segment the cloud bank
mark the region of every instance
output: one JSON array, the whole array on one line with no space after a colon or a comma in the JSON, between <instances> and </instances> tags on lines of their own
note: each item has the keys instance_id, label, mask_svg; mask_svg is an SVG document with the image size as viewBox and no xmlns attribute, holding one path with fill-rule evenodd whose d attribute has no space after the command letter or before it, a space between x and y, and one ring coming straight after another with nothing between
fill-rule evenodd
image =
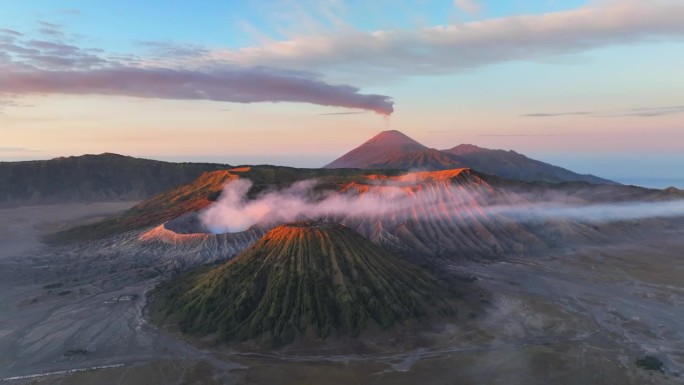
<instances>
[{"instance_id":1,"label":"cloud bank","mask_svg":"<svg viewBox=\"0 0 684 385\"><path fill-rule=\"evenodd\" d=\"M337 71L349 74L365 73L403 76L452 73L498 63L521 60L535 60L556 55L572 54L606 46L684 37L684 2L672 0L641 1L637 0L620 0L604 5L538 15L517 16L423 28L415 31L399 30L381 30L372 32L352 31L336 34L298 36L285 41L271 41L257 47L250 47L237 50L219 50L208 53L207 60L226 60L252 65L271 63L287 68L314 68L321 71ZM471 1L457 1L470 8Z\"/></svg>"},{"instance_id":2,"label":"cloud bank","mask_svg":"<svg viewBox=\"0 0 684 385\"><path fill-rule=\"evenodd\" d=\"M27 71L12 71L0 73L0 92L15 94L93 94L129 96L147 98L220 101L242 103L267 102L298 102L329 106L368 110L383 115L390 115L393 111L393 103L388 96L361 94L356 87L340 85L330 85L322 81L267 68L227 68L202 71L159 68L144 68L120 67L74 71L70 70L60 71L35 70Z\"/></svg>"},{"instance_id":3,"label":"cloud bank","mask_svg":"<svg viewBox=\"0 0 684 385\"><path fill-rule=\"evenodd\" d=\"M97 94L169 99L199 99L243 103L266 102L297 102L365 110L388 116L394 111L390 96L363 93L355 86L330 84L328 79L387 79L417 75L451 74L504 62L536 60L554 56L578 53L607 46L684 38L684 2L677 0L621 0L595 2L583 8L537 15L515 16L405 30L359 31L348 25L315 33L296 34L284 40L263 39L261 45L236 49L215 49L156 42L139 42L155 53L146 57L112 54L99 49L88 49L77 46L58 26L49 23L42 25L42 39L34 38L15 30L0 28L0 95L51 94ZM454 0L454 5L470 12L477 12L479 2L471 0ZM648 111L634 111L634 116L650 116Z\"/></svg>"},{"instance_id":4,"label":"cloud bank","mask_svg":"<svg viewBox=\"0 0 684 385\"><path fill-rule=\"evenodd\" d=\"M393 102L389 96L361 93L358 88L346 85L334 85L324 82L316 73L275 69L263 66L244 66L223 62L183 68L172 60L169 66L163 67L159 61L152 63L130 56L119 57L111 56L98 49L84 49L72 44L51 40L24 39L19 32L0 29L0 95L10 95L14 97L32 94L94 94L166 99L207 100L242 103L269 102L297 102L370 111L383 115L390 115L393 111ZM188 51L157 45L157 49L163 48L163 53L172 57L191 56Z\"/></svg>"}]
</instances>

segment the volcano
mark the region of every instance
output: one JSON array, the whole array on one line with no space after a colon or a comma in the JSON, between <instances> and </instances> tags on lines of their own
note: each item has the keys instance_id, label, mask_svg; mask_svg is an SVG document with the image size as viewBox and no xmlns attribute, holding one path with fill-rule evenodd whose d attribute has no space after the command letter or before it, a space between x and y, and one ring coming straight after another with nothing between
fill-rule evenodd
<instances>
[{"instance_id":1,"label":"volcano","mask_svg":"<svg viewBox=\"0 0 684 385\"><path fill-rule=\"evenodd\" d=\"M457 315L457 302L464 292L448 285L434 275L384 251L348 227L339 224L320 222L301 222L277 226L237 257L208 271L191 274L165 284L157 290L156 303L166 320L177 320L181 331L196 335L216 334L220 340L255 340L281 346L296 341L322 340L330 336L356 336L367 328L387 329L412 321L423 322Z\"/></svg>"},{"instance_id":2,"label":"volcano","mask_svg":"<svg viewBox=\"0 0 684 385\"><path fill-rule=\"evenodd\" d=\"M459 168L460 164L437 150L428 148L397 130L389 130L380 133L353 150L334 161L323 167L328 168L401 169L438 169Z\"/></svg>"},{"instance_id":3,"label":"volcano","mask_svg":"<svg viewBox=\"0 0 684 385\"><path fill-rule=\"evenodd\" d=\"M579 174L563 168L529 158L514 151L488 149L468 144L464 144L445 150L439 150L427 147L398 131L392 130L382 132L336 160L323 167L326 168L392 169L405 170L445 170L459 168L470 168L483 173L509 179L528 182L546 182L550 183L573 182L585 182L593 184L617 184L612 181L587 174Z\"/></svg>"}]
</instances>

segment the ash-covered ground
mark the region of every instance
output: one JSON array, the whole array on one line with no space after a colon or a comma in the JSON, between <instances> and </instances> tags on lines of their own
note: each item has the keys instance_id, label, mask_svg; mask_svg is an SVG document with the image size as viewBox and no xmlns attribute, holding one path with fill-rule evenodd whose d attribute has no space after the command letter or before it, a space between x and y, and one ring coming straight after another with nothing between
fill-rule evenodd
<instances>
[{"instance_id":1,"label":"ash-covered ground","mask_svg":"<svg viewBox=\"0 0 684 385\"><path fill-rule=\"evenodd\" d=\"M42 234L126 209L131 203L64 205L0 209L1 254L0 259L0 382L48 384L167 384L172 383L299 384L415 384L661 384L684 383L684 223L677 219L655 230L645 229L642 235L605 244L559 250L543 258L521 258L485 264L475 263L453 265L449 268L478 277L478 283L494 295L485 317L472 326L448 325L441 333L430 332L421 337L434 341L429 348L390 351L376 354L339 354L333 351L243 352L224 346L195 347L149 324L144 316L145 293L171 271L190 266L196 259L175 260L179 257L136 246L137 232L85 245L51 248L38 243ZM649 356L662 363L661 370L646 370L635 363Z\"/></svg>"}]
</instances>

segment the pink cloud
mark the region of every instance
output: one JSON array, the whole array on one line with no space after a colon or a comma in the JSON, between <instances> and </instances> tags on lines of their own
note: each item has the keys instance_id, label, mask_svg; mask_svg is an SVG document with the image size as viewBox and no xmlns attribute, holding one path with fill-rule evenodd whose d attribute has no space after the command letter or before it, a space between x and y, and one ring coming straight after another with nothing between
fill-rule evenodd
<instances>
[{"instance_id":1,"label":"pink cloud","mask_svg":"<svg viewBox=\"0 0 684 385\"><path fill-rule=\"evenodd\" d=\"M271 102L288 102L305 103L370 111L386 116L393 112L393 101L389 96L362 93L355 86L330 84L320 79L319 75L311 72L269 68L265 66L245 66L222 62L208 63L204 65L183 67L175 59L199 55L205 52L201 47L180 47L162 44L153 44L153 48L159 50L168 58L167 62L142 59L127 55L116 57L98 49L86 49L56 40L34 40L21 38L18 32L7 30L0 31L0 58L0 96L11 98L32 94L88 94L111 95L166 99L207 100L242 103Z\"/></svg>"},{"instance_id":2,"label":"pink cloud","mask_svg":"<svg viewBox=\"0 0 684 385\"><path fill-rule=\"evenodd\" d=\"M331 85L317 79L294 73L263 68L235 68L215 69L202 71L153 68L115 67L111 68L53 71L37 69L14 71L5 71L0 74L0 93L7 93L16 95L37 94L88 94L115 95L148 98L220 101L242 103L269 102L299 102L372 111L382 115L390 115L393 111L393 101L387 96L361 93L354 87L343 85Z\"/></svg>"}]
</instances>

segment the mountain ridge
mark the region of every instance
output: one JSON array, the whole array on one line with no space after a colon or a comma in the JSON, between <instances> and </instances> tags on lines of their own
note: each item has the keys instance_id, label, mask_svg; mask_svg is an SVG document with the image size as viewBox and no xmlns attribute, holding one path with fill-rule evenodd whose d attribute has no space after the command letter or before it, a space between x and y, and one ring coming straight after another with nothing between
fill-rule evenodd
<instances>
[{"instance_id":1,"label":"mountain ridge","mask_svg":"<svg viewBox=\"0 0 684 385\"><path fill-rule=\"evenodd\" d=\"M512 150L488 149L468 144L463 144L440 152L450 154L458 161L472 168L484 173L527 182L541 181L554 183L571 182L586 182L594 184L618 184L615 182L589 174L579 174L555 165L533 159Z\"/></svg>"},{"instance_id":2,"label":"mountain ridge","mask_svg":"<svg viewBox=\"0 0 684 385\"><path fill-rule=\"evenodd\" d=\"M570 182L586 182L594 184L618 184L615 182L588 174L579 174L566 169L533 159L513 151L487 149L471 144L462 144L446 150L438 150L425 146L396 130L382 132L323 167L328 168L394 169L409 170L435 170L467 167L486 174L529 182L549 182L553 183Z\"/></svg>"},{"instance_id":3,"label":"mountain ridge","mask_svg":"<svg viewBox=\"0 0 684 385\"><path fill-rule=\"evenodd\" d=\"M0 162L0 205L24 204L60 203L68 201L92 202L90 201L142 200L180 185L191 182L205 172L229 168L229 165L208 163L177 163L137 158L111 153L52 158L48 160L40 160L13 162Z\"/></svg>"}]
</instances>

